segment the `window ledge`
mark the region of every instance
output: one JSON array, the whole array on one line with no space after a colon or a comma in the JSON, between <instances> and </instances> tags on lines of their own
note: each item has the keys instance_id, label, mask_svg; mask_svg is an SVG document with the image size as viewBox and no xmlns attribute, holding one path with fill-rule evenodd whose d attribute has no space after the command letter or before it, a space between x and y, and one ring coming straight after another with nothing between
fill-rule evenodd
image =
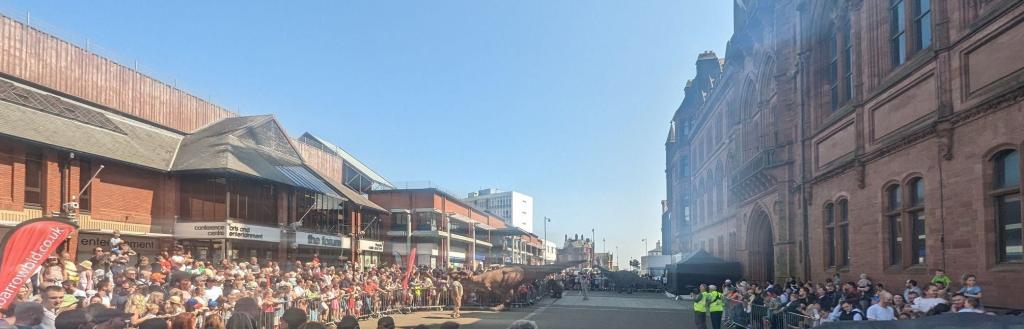
<instances>
[{"instance_id":1,"label":"window ledge","mask_svg":"<svg viewBox=\"0 0 1024 329\"><path fill-rule=\"evenodd\" d=\"M890 274L900 274L904 273L904 270L901 265L890 265L883 269L883 273Z\"/></svg>"},{"instance_id":2,"label":"window ledge","mask_svg":"<svg viewBox=\"0 0 1024 329\"><path fill-rule=\"evenodd\" d=\"M1024 262L1013 262L1011 263L1001 263L994 266L989 269L989 271L994 272L1019 272L1024 270Z\"/></svg>"},{"instance_id":3,"label":"window ledge","mask_svg":"<svg viewBox=\"0 0 1024 329\"><path fill-rule=\"evenodd\" d=\"M826 268L826 272L829 273L849 273L850 271L848 266L839 267L833 266Z\"/></svg>"},{"instance_id":4,"label":"window ledge","mask_svg":"<svg viewBox=\"0 0 1024 329\"><path fill-rule=\"evenodd\" d=\"M904 270L903 272L909 274L927 274L928 272L926 267L922 264L914 264Z\"/></svg>"}]
</instances>

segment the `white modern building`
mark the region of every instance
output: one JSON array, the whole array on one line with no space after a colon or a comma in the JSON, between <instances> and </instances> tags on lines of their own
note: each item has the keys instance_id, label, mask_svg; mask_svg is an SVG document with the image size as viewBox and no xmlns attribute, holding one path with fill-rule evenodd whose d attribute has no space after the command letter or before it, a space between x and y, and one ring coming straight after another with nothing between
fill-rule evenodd
<instances>
[{"instance_id":1,"label":"white modern building","mask_svg":"<svg viewBox=\"0 0 1024 329\"><path fill-rule=\"evenodd\" d=\"M545 264L554 264L557 260L557 245L554 241L541 240L544 242L545 248L544 258Z\"/></svg>"},{"instance_id":2,"label":"white modern building","mask_svg":"<svg viewBox=\"0 0 1024 329\"><path fill-rule=\"evenodd\" d=\"M533 197L516 191L503 191L491 188L470 193L464 201L474 206L485 210L502 218L508 225L518 227L528 232L533 233Z\"/></svg>"},{"instance_id":3,"label":"white modern building","mask_svg":"<svg viewBox=\"0 0 1024 329\"><path fill-rule=\"evenodd\" d=\"M649 250L646 255L641 257L641 264L640 268L641 274L650 274L655 277L659 277L662 276L667 265L677 262L679 257L672 255L662 255L662 246L660 241L657 241L655 249Z\"/></svg>"}]
</instances>

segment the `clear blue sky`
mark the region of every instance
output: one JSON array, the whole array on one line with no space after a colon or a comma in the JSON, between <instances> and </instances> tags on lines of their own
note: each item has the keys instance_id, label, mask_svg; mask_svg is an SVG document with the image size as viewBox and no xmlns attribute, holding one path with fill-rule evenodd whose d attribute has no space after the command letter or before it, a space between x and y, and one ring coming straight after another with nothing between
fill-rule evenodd
<instances>
[{"instance_id":1,"label":"clear blue sky","mask_svg":"<svg viewBox=\"0 0 1024 329\"><path fill-rule=\"evenodd\" d=\"M563 234L588 233L596 227L599 251L619 246L622 257L639 257L645 236L651 249L660 237L660 200L665 199L664 144L670 118L682 98L685 81L693 75L697 53L711 49L722 55L732 29L732 1L556 1L325 1L321 2L165 1L0 1L0 12L23 20L29 11L34 25L82 45L88 41L98 52L130 65L137 60L142 71L244 114L274 113L294 137L307 130L336 142L392 181L430 181L460 195L486 186L517 190L535 196L536 233L543 235L542 217L552 217L548 238L560 242Z\"/></svg>"}]
</instances>

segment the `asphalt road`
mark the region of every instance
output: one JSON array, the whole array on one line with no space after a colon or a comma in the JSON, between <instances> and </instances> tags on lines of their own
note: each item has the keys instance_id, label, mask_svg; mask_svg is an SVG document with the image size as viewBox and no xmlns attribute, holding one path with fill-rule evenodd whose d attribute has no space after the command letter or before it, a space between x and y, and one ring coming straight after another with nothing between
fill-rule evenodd
<instances>
[{"instance_id":1,"label":"asphalt road","mask_svg":"<svg viewBox=\"0 0 1024 329\"><path fill-rule=\"evenodd\" d=\"M484 329L505 329L513 321L523 319L535 321L541 329L554 329L657 328L692 328L693 319L688 302L677 301L666 298L663 294L650 293L622 294L602 292L592 293L589 300L583 300L576 291L567 292L562 299L545 299L531 307L521 308L503 312L485 311L464 311L462 318L454 320L461 324L461 328ZM439 328L440 324L446 321L453 321L449 316L449 312L421 312L405 315L394 315L398 328L411 328L422 323L430 328ZM367 320L360 323L360 328L376 328L376 320Z\"/></svg>"}]
</instances>

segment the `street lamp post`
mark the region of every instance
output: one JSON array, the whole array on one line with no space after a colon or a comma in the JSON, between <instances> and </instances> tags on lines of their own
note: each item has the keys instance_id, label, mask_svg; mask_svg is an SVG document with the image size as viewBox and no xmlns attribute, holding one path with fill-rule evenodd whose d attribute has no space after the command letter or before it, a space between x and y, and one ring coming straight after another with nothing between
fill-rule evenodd
<instances>
[{"instance_id":1,"label":"street lamp post","mask_svg":"<svg viewBox=\"0 0 1024 329\"><path fill-rule=\"evenodd\" d=\"M618 259L619 254L618 250L618 246L615 246L615 256L616 268L620 267L619 258Z\"/></svg>"},{"instance_id":2,"label":"street lamp post","mask_svg":"<svg viewBox=\"0 0 1024 329\"><path fill-rule=\"evenodd\" d=\"M643 238L642 240L644 244L644 251L641 257L641 268L640 272L643 273L645 272L645 269L643 268L644 264L642 262L644 258L643 257L648 255L649 251L648 252L647 238Z\"/></svg>"},{"instance_id":3,"label":"street lamp post","mask_svg":"<svg viewBox=\"0 0 1024 329\"><path fill-rule=\"evenodd\" d=\"M546 229L547 223L551 221L551 219L545 216L544 221L544 244L543 249L544 247L543 257L544 255L543 263L545 263L546 265L547 257L547 233Z\"/></svg>"},{"instance_id":4,"label":"street lamp post","mask_svg":"<svg viewBox=\"0 0 1024 329\"><path fill-rule=\"evenodd\" d=\"M406 241L407 251L407 263L413 256L412 254L411 256L411 252L412 246L411 248L412 232L412 218L413 218L412 214L408 214L407 221Z\"/></svg>"},{"instance_id":5,"label":"street lamp post","mask_svg":"<svg viewBox=\"0 0 1024 329\"><path fill-rule=\"evenodd\" d=\"M595 263L596 259L596 235L595 230L596 229L592 228L591 250L590 256L590 260L591 266Z\"/></svg>"}]
</instances>

